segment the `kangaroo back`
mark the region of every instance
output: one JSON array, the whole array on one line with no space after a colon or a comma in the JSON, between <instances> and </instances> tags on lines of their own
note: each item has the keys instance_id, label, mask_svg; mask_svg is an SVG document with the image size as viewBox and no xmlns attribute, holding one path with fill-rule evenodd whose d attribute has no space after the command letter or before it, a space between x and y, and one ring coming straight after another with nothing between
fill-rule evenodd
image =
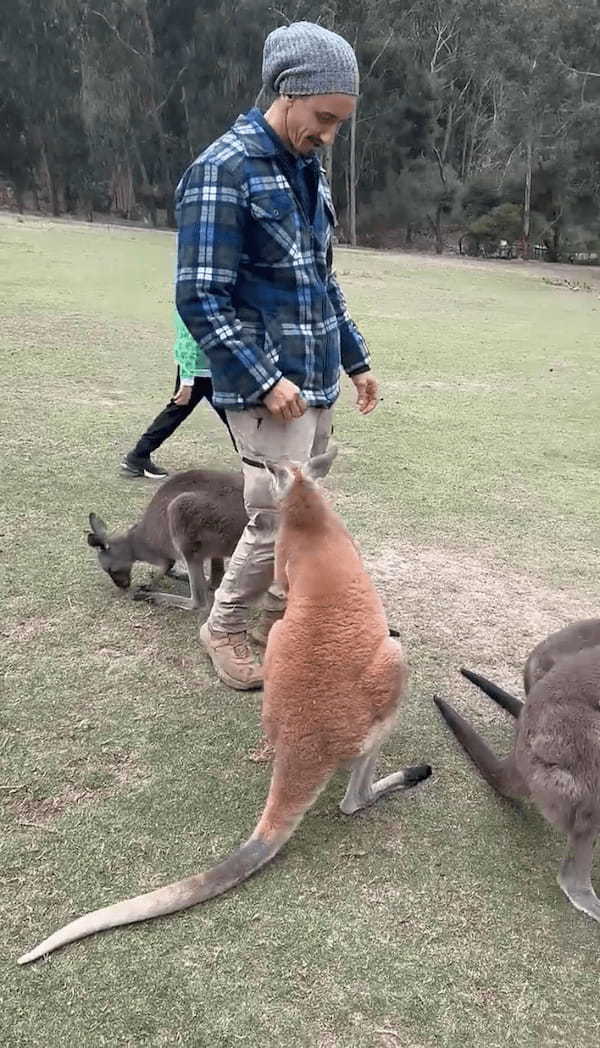
<instances>
[{"instance_id":1,"label":"kangaroo back","mask_svg":"<svg viewBox=\"0 0 600 1048\"><path fill-rule=\"evenodd\" d=\"M185 496L194 496L193 503L196 508L196 514L180 514L180 523L186 534L192 531L197 534L202 530L204 513L212 526L216 519L225 528L227 521L232 520L232 530L239 530L239 520L243 519L242 530L247 520L243 506L243 478L241 473L209 470L191 470L176 474L166 480L154 494L136 528L136 541L158 548L169 540L169 507L178 499L180 503Z\"/></svg>"},{"instance_id":2,"label":"kangaroo back","mask_svg":"<svg viewBox=\"0 0 600 1048\"><path fill-rule=\"evenodd\" d=\"M600 646L600 619L580 620L549 635L534 648L528 657L524 669L524 684L526 693L558 663L564 658L575 654L585 649Z\"/></svg>"}]
</instances>

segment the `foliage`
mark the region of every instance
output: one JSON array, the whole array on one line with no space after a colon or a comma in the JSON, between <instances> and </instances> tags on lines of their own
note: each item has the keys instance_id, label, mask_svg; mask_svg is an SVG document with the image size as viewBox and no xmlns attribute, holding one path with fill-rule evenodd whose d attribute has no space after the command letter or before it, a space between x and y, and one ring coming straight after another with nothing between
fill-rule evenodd
<instances>
[{"instance_id":1,"label":"foliage","mask_svg":"<svg viewBox=\"0 0 600 1048\"><path fill-rule=\"evenodd\" d=\"M503 203L521 208L521 238L533 240L532 214L542 216L537 232L552 258L560 258L577 229L593 240L598 235L600 204L600 12L595 0L566 4L560 0L395 0L297 1L277 10L262 0L127 0L46 0L11 0L10 14L0 20L0 176L11 183L19 206L40 207L54 211L108 209L125 217L146 216L154 222L162 212L173 223L173 189L189 161L255 100L260 88L261 47L266 34L278 24L300 18L314 19L344 34L356 47L362 74L362 91L356 124L355 164L350 163L350 134L342 129L333 151L330 170L343 237L353 225L349 211L356 196L359 235L367 240L383 230L411 238L426 231L441 252L451 232L464 233L484 214L493 228Z\"/></svg>"}]
</instances>

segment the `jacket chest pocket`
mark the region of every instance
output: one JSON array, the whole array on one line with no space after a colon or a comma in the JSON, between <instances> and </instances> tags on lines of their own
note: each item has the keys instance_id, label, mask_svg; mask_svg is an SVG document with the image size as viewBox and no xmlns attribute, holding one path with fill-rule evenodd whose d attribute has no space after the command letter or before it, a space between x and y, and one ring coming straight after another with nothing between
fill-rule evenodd
<instances>
[{"instance_id":1,"label":"jacket chest pocket","mask_svg":"<svg viewBox=\"0 0 600 1048\"><path fill-rule=\"evenodd\" d=\"M250 213L248 254L252 263L256 265L278 263L298 255L298 213L293 201L288 194L282 191L274 191L254 195L250 200Z\"/></svg>"}]
</instances>

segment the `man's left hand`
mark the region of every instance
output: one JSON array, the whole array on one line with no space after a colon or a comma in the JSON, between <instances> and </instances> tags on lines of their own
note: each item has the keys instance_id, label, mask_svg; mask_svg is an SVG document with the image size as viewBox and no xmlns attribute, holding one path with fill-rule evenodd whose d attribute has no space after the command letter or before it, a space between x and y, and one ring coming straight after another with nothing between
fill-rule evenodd
<instances>
[{"instance_id":1,"label":"man's left hand","mask_svg":"<svg viewBox=\"0 0 600 1048\"><path fill-rule=\"evenodd\" d=\"M367 371L351 377L357 391L357 399L356 403L361 414L365 415L371 412L377 405L379 397L378 390L378 384L375 378L371 372Z\"/></svg>"}]
</instances>

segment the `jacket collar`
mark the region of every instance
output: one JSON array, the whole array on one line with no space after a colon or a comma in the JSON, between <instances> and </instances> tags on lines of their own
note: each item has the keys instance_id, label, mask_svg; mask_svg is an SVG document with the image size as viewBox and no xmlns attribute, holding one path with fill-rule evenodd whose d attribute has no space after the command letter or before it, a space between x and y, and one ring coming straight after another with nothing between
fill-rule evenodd
<instances>
[{"instance_id":1,"label":"jacket collar","mask_svg":"<svg viewBox=\"0 0 600 1048\"><path fill-rule=\"evenodd\" d=\"M264 129L256 118L255 111L251 109L248 113L240 115L234 125L232 130L241 138L247 157L273 157L277 155L278 151L276 144Z\"/></svg>"},{"instance_id":2,"label":"jacket collar","mask_svg":"<svg viewBox=\"0 0 600 1048\"><path fill-rule=\"evenodd\" d=\"M251 109L248 113L240 115L233 127L234 132L241 137L246 154L251 157L273 158L286 151L282 142L280 147L265 129L259 117L259 110ZM321 165L316 154L297 159L304 164L318 163L320 169ZM290 159L294 155L289 153Z\"/></svg>"}]
</instances>

